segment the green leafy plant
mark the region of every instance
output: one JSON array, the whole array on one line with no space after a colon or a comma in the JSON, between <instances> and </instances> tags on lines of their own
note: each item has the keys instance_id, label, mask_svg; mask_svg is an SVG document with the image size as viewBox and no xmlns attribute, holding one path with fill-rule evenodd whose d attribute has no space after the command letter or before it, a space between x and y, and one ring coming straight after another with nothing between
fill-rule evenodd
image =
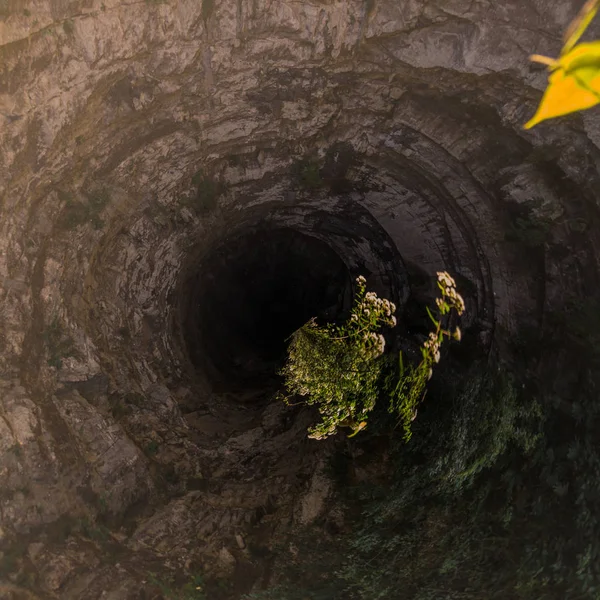
<instances>
[{"instance_id":1,"label":"green leafy plant","mask_svg":"<svg viewBox=\"0 0 600 600\"><path fill-rule=\"evenodd\" d=\"M48 355L47 364L58 369L62 368L63 359L71 357L78 357L79 355L75 347L73 339L67 334L64 327L61 323L59 317L55 316L43 332L43 337Z\"/></svg>"},{"instance_id":2,"label":"green leafy plant","mask_svg":"<svg viewBox=\"0 0 600 600\"><path fill-rule=\"evenodd\" d=\"M297 185L301 188L308 190L315 190L323 186L325 183L321 175L321 168L316 158L308 156L297 161L292 165L292 175Z\"/></svg>"},{"instance_id":3,"label":"green leafy plant","mask_svg":"<svg viewBox=\"0 0 600 600\"><path fill-rule=\"evenodd\" d=\"M425 394L427 381L432 377L434 364L438 363L441 357L440 350L445 340L452 338L460 342L461 336L460 327L455 327L453 332L443 327L444 318L454 310L458 315L462 315L465 307L463 298L456 290L456 284L453 278L446 272L439 272L437 284L441 294L436 300L438 314L436 318L428 307L428 315L434 326L434 330L429 333L429 338L422 344L421 351L422 359L417 366L409 365L405 367L401 351L398 358L398 374L393 373L386 378L385 388L390 392L390 399L389 412L397 414L404 430L404 436L407 441L411 438L411 429L410 425L416 416L418 406Z\"/></svg>"},{"instance_id":4,"label":"green leafy plant","mask_svg":"<svg viewBox=\"0 0 600 600\"><path fill-rule=\"evenodd\" d=\"M421 347L422 361L416 366L404 364L402 352L396 358L397 368L386 368L389 364L384 357L385 339L380 330L385 326L394 327L396 323L394 303L366 290L366 280L362 275L356 279L357 291L350 317L340 325L329 324L321 327L313 318L292 335L286 363L281 372L285 380L286 394L282 394L282 399L289 404L294 396L304 397L307 405L317 405L322 421L309 429L309 438L323 439L336 433L340 427L349 427L352 431L350 438L366 427L368 414L372 411L380 394L389 397L389 411L396 414L404 429L406 439L410 439L410 425L416 414L417 405L423 398L427 381L431 377L433 365L440 361L440 346L450 337L460 340L460 331L458 327L452 332L442 326L443 320L455 309L460 316L464 310L464 301L456 291L455 282L449 274L441 271L438 275L438 285L441 295L436 301L438 312L437 318L427 309L435 328Z\"/></svg>"},{"instance_id":5,"label":"green leafy plant","mask_svg":"<svg viewBox=\"0 0 600 600\"><path fill-rule=\"evenodd\" d=\"M377 358L383 354L385 343L383 335L377 332L385 325L395 326L395 306L391 301L379 299L375 293L366 291L366 279L360 275L356 281L358 288L350 318L344 324L319 326L313 318L293 334L288 351L288 359L282 371L288 393L284 400L289 401L290 395L304 396L308 405L317 405L323 421L309 430L309 438L322 439L336 433L339 427L350 427L355 434L365 426L367 414L374 408L377 397L382 364Z\"/></svg>"},{"instance_id":6,"label":"green leafy plant","mask_svg":"<svg viewBox=\"0 0 600 600\"><path fill-rule=\"evenodd\" d=\"M159 589L164 598L168 600L206 600L207 597L204 590L205 585L203 577L200 574L195 576L181 587L177 587L172 577L167 579L158 577L155 573L150 573L149 578L150 582Z\"/></svg>"},{"instance_id":7,"label":"green leafy plant","mask_svg":"<svg viewBox=\"0 0 600 600\"><path fill-rule=\"evenodd\" d=\"M600 41L577 44L579 40L600 8L600 0L588 0L579 14L567 31L563 48L559 57L555 59L538 55L531 56L531 60L547 65L550 71L549 83L536 114L524 126L527 130L544 120L591 108L600 102Z\"/></svg>"}]
</instances>

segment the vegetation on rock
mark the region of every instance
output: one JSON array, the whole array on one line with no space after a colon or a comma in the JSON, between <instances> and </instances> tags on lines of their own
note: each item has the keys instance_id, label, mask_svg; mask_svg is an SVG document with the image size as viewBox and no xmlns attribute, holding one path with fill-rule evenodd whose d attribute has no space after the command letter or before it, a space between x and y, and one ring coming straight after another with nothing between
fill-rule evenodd
<instances>
[{"instance_id":1,"label":"vegetation on rock","mask_svg":"<svg viewBox=\"0 0 600 600\"><path fill-rule=\"evenodd\" d=\"M416 600L502 598L529 600L591 599L600 597L600 450L596 441L600 407L597 401L600 327L596 314L587 303L574 302L555 314L548 314L549 326L538 333L526 353L515 353L514 362L501 361L498 355L472 362L466 372L454 371L451 366L429 393L437 402L428 402L414 426L412 444L406 445L386 424L368 429L362 437L349 441L343 452L351 466L363 455L370 469L386 455L385 478L345 479L335 500L358 511L360 518L349 517L347 525L329 534L318 525L293 540L297 548L293 570L282 567L276 574L276 589L248 596L253 599L299 600L303 598L344 598L348 600L394 600L400 596ZM564 368L561 382L550 376L558 356ZM522 344L521 337L530 333L511 333L512 342ZM384 440L388 440L381 455L371 451ZM371 450L367 462L365 448Z\"/></svg>"},{"instance_id":2,"label":"vegetation on rock","mask_svg":"<svg viewBox=\"0 0 600 600\"><path fill-rule=\"evenodd\" d=\"M530 59L547 65L551 73L549 83L537 112L524 126L527 130L544 120L591 108L600 102L600 41L578 44L579 40L600 8L600 0L588 0L578 16L567 31L563 48L559 57L555 59L534 54Z\"/></svg>"},{"instance_id":3,"label":"vegetation on rock","mask_svg":"<svg viewBox=\"0 0 600 600\"><path fill-rule=\"evenodd\" d=\"M309 429L309 438L323 439L336 433L340 427L350 427L353 436L366 427L368 417L381 394L389 397L389 411L397 416L404 429L405 440L411 436L411 423L416 416L417 407L424 395L427 381L431 378L434 364L440 361L440 348L445 340L451 338L460 340L460 330L457 326L452 332L442 325L453 310L460 316L464 310L464 301L457 292L454 279L447 272L438 272L439 296L436 300L438 316L427 310L434 327L421 347L421 361L417 366L405 365L402 352L384 358L385 338L380 331L384 326L395 327L396 321L394 303L378 297L375 292L367 292L365 279L362 275L356 279L357 291L350 317L340 325L332 324L321 326L312 318L292 335L286 363L281 373L284 377L287 394L282 396L287 403L296 395L303 397L308 405L317 405L322 418L320 423Z\"/></svg>"},{"instance_id":4,"label":"vegetation on rock","mask_svg":"<svg viewBox=\"0 0 600 600\"><path fill-rule=\"evenodd\" d=\"M59 370L62 366L64 358L77 357L80 356L76 349L73 339L68 335L67 331L61 322L58 316L55 316L43 331L43 339L48 355L47 364Z\"/></svg>"}]
</instances>

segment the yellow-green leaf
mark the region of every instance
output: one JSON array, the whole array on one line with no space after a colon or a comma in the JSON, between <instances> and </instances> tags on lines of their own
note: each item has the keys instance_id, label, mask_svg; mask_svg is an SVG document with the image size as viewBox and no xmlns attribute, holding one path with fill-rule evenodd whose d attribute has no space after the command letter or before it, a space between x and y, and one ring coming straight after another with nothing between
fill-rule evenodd
<instances>
[{"instance_id":1,"label":"yellow-green leaf","mask_svg":"<svg viewBox=\"0 0 600 600\"><path fill-rule=\"evenodd\" d=\"M579 69L589 67L594 67L600 71L600 41L579 44L566 54L563 54L557 61L557 66L568 72L573 72Z\"/></svg>"},{"instance_id":2,"label":"yellow-green leaf","mask_svg":"<svg viewBox=\"0 0 600 600\"><path fill-rule=\"evenodd\" d=\"M562 51L562 54L566 54L573 48L587 28L600 8L600 0L588 0L576 18L571 24L566 33L565 38L565 44Z\"/></svg>"},{"instance_id":3,"label":"yellow-green leaf","mask_svg":"<svg viewBox=\"0 0 600 600\"><path fill-rule=\"evenodd\" d=\"M525 126L527 130L542 121L592 107L600 102L600 42L592 42L578 45L566 54L560 57L549 78L549 83L536 114Z\"/></svg>"}]
</instances>

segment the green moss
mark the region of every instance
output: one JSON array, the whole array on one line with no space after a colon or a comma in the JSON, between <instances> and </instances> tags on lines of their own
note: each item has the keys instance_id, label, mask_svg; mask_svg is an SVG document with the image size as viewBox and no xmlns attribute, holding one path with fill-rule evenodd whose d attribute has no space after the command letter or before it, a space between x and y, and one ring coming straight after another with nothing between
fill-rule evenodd
<instances>
[{"instance_id":1,"label":"green moss","mask_svg":"<svg viewBox=\"0 0 600 600\"><path fill-rule=\"evenodd\" d=\"M232 154L228 156L227 157L228 164L232 167L239 167L243 166L244 162L244 158L243 155L240 155Z\"/></svg>"},{"instance_id":2,"label":"green moss","mask_svg":"<svg viewBox=\"0 0 600 600\"><path fill-rule=\"evenodd\" d=\"M63 22L63 28L64 32L68 35L72 35L74 31L74 24L72 20L67 20Z\"/></svg>"},{"instance_id":3,"label":"green moss","mask_svg":"<svg viewBox=\"0 0 600 600\"><path fill-rule=\"evenodd\" d=\"M47 360L47 364L58 369L62 368L63 360L66 358L78 356L73 340L66 332L58 317L56 315L43 332L43 338L48 356Z\"/></svg>"},{"instance_id":4,"label":"green moss","mask_svg":"<svg viewBox=\"0 0 600 600\"><path fill-rule=\"evenodd\" d=\"M76 199L71 193L63 191L58 192L59 199L64 203L62 214L59 223L62 230L67 231L72 230L89 223L94 230L100 230L105 225L100 215L110 200L110 195L106 189L100 189L87 195L87 198L83 200Z\"/></svg>"},{"instance_id":5,"label":"green moss","mask_svg":"<svg viewBox=\"0 0 600 600\"><path fill-rule=\"evenodd\" d=\"M192 177L191 181L192 185L196 186L206 177L203 170L199 169Z\"/></svg>"},{"instance_id":6,"label":"green moss","mask_svg":"<svg viewBox=\"0 0 600 600\"><path fill-rule=\"evenodd\" d=\"M505 234L505 240L507 241L519 243L531 248L535 248L542 247L550 238L550 234L551 222L534 214L534 209L539 207L540 202L533 201L522 206L516 207L512 212L511 219L507 230Z\"/></svg>"},{"instance_id":7,"label":"green moss","mask_svg":"<svg viewBox=\"0 0 600 600\"><path fill-rule=\"evenodd\" d=\"M91 193L88 197L88 204L90 213L90 217L92 220L97 219L98 215L102 212L109 202L110 200L110 195L106 189L101 189Z\"/></svg>"},{"instance_id":8,"label":"green moss","mask_svg":"<svg viewBox=\"0 0 600 600\"><path fill-rule=\"evenodd\" d=\"M365 431L362 439L345 446L351 451L340 460L339 468L345 476L347 460L358 466L375 465L386 456L385 474L360 483L342 477L338 500L347 507L347 533L323 535L322 524L294 537L295 555L286 561L287 547L281 548L282 560L276 563L274 578L283 587L249 595L247 599L300 600L307 598L351 598L355 600L397 600L399 590L406 590L406 597L420 600L494 598L567 598L559 592L554 596L539 593L538 568L523 551L523 514L517 506L524 480L530 476L522 472L518 460L533 461L544 443L539 434L545 422L540 416L540 405L507 375L505 366L492 376L486 375L486 363L475 364L460 384L450 372L433 410L424 409L415 422L415 433L407 445L391 426L387 434ZM553 495L560 502L565 491L564 479L560 478ZM547 537L553 528L532 523L531 529ZM515 589L528 580L532 594L519 596ZM541 498L549 493L540 489ZM540 485L535 477L533 487Z\"/></svg>"},{"instance_id":9,"label":"green moss","mask_svg":"<svg viewBox=\"0 0 600 600\"><path fill-rule=\"evenodd\" d=\"M548 241L549 235L549 226L546 222L518 217L512 224L510 228L504 236L507 241L517 242L532 248L541 247Z\"/></svg>"},{"instance_id":10,"label":"green moss","mask_svg":"<svg viewBox=\"0 0 600 600\"><path fill-rule=\"evenodd\" d=\"M160 577L153 573L149 573L149 579L150 583L159 589L161 593L166 600L206 600L207 598L205 591L205 587L204 578L200 575L193 576L192 579L182 584L178 584L173 576L164 576Z\"/></svg>"},{"instance_id":11,"label":"green moss","mask_svg":"<svg viewBox=\"0 0 600 600\"><path fill-rule=\"evenodd\" d=\"M295 162L292 166L292 177L296 185L301 188L309 190L314 190L322 187L326 184L321 175L321 171L320 166L316 159L311 157L307 157Z\"/></svg>"},{"instance_id":12,"label":"green moss","mask_svg":"<svg viewBox=\"0 0 600 600\"><path fill-rule=\"evenodd\" d=\"M109 509L107 497L103 494L98 497L97 504L99 512L103 514L107 513Z\"/></svg>"},{"instance_id":13,"label":"green moss","mask_svg":"<svg viewBox=\"0 0 600 600\"><path fill-rule=\"evenodd\" d=\"M124 400L126 403L140 408L143 407L146 401L145 397L141 394L136 392L128 392L125 396Z\"/></svg>"},{"instance_id":14,"label":"green moss","mask_svg":"<svg viewBox=\"0 0 600 600\"><path fill-rule=\"evenodd\" d=\"M31 12L27 9L25 9L27 8L23 9L23 15L27 17L31 16Z\"/></svg>"},{"instance_id":15,"label":"green moss","mask_svg":"<svg viewBox=\"0 0 600 600\"><path fill-rule=\"evenodd\" d=\"M154 440L152 440L146 445L145 450L146 454L153 456L157 454L160 448L160 445L158 441Z\"/></svg>"},{"instance_id":16,"label":"green moss","mask_svg":"<svg viewBox=\"0 0 600 600\"><path fill-rule=\"evenodd\" d=\"M560 332L560 337L557 341L557 347L562 347L566 340L576 353L582 353L595 362L600 361L600 313L598 309L598 297L590 295L590 298L579 298L566 304L560 311L553 311L546 314L548 325L556 332ZM538 343L538 348L543 352L548 344L547 340L541 341L539 331L533 341Z\"/></svg>"},{"instance_id":17,"label":"green moss","mask_svg":"<svg viewBox=\"0 0 600 600\"><path fill-rule=\"evenodd\" d=\"M110 532L105 526L98 524L86 517L84 517L78 522L76 529L85 537L91 540L99 542L106 542L110 536Z\"/></svg>"},{"instance_id":18,"label":"green moss","mask_svg":"<svg viewBox=\"0 0 600 600\"><path fill-rule=\"evenodd\" d=\"M109 400L111 413L113 417L117 420L129 415L132 414L133 410L131 406L122 401L117 397L111 397Z\"/></svg>"},{"instance_id":19,"label":"green moss","mask_svg":"<svg viewBox=\"0 0 600 600\"><path fill-rule=\"evenodd\" d=\"M23 452L21 444L17 443L14 443L8 450L8 452L10 452L15 455L14 456L18 458L22 456Z\"/></svg>"},{"instance_id":20,"label":"green moss","mask_svg":"<svg viewBox=\"0 0 600 600\"><path fill-rule=\"evenodd\" d=\"M192 195L180 197L180 201L187 206L199 213L204 213L214 210L218 204L218 198L225 192L226 188L225 184L217 180L200 169L192 176L191 184L195 189Z\"/></svg>"}]
</instances>

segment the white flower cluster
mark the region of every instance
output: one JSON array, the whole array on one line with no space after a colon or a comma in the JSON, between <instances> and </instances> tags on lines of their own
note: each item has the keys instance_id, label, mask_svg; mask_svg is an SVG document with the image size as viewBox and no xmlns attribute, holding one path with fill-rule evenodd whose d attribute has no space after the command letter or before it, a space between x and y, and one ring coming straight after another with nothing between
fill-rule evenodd
<instances>
[{"instance_id":1,"label":"white flower cluster","mask_svg":"<svg viewBox=\"0 0 600 600\"><path fill-rule=\"evenodd\" d=\"M438 308L442 309L444 303L448 303L457 310L458 314L462 315L465 309L465 305L464 300L460 294L456 290L456 284L454 279L446 272L437 272L438 281L444 297L436 299L436 303Z\"/></svg>"},{"instance_id":2,"label":"white flower cluster","mask_svg":"<svg viewBox=\"0 0 600 600\"><path fill-rule=\"evenodd\" d=\"M457 293L455 280L447 272L439 272L437 284L440 290L440 297L436 300L440 316L436 318L427 308L435 327L421 349L423 358L418 366L408 365L406 373L401 360L399 379L388 384L384 361L379 358L385 351L385 337L379 332L383 326L395 326L397 322L394 315L396 308L393 302L378 297L375 292L367 292L365 276L359 276L356 280L358 288L349 320L341 324L317 325L314 317L294 333L288 351L288 359L281 373L285 376L286 393L283 397L287 403L295 395L301 396L306 404L318 406L322 421L309 429L309 438L323 439L335 434L339 428L350 428L353 436L366 426L367 417L384 389L390 396L390 411L396 411L403 421L406 439L410 438L410 423L415 419L418 405L424 397L427 380L432 377L434 364L440 362L440 348L446 337L461 340L461 331L457 326L453 333L443 328L443 317L455 309L460 315L465 309L464 299Z\"/></svg>"},{"instance_id":3,"label":"white flower cluster","mask_svg":"<svg viewBox=\"0 0 600 600\"><path fill-rule=\"evenodd\" d=\"M379 298L375 292L366 292L366 279L362 275L356 278L359 290L355 305L349 322L350 328L347 333L351 336L358 334L360 340L372 359L384 353L385 341L384 336L374 331L385 325L394 327L397 323L396 317L392 315L396 310L396 305L387 299Z\"/></svg>"},{"instance_id":4,"label":"white flower cluster","mask_svg":"<svg viewBox=\"0 0 600 600\"><path fill-rule=\"evenodd\" d=\"M375 316L379 314L385 315L388 321L393 322L394 326L396 323L396 319L391 316L396 310L396 305L392 302L386 299L379 298L375 292L367 292L359 306L363 313L368 316L372 313Z\"/></svg>"},{"instance_id":5,"label":"white flower cluster","mask_svg":"<svg viewBox=\"0 0 600 600\"><path fill-rule=\"evenodd\" d=\"M365 333L364 338L370 347L372 347L376 354L379 355L383 354L385 347L385 339L383 335L372 332L368 333Z\"/></svg>"},{"instance_id":6,"label":"white flower cluster","mask_svg":"<svg viewBox=\"0 0 600 600\"><path fill-rule=\"evenodd\" d=\"M441 283L448 287L450 287L455 288L456 286L455 280L446 272L437 272L438 280Z\"/></svg>"},{"instance_id":7,"label":"white flower cluster","mask_svg":"<svg viewBox=\"0 0 600 600\"><path fill-rule=\"evenodd\" d=\"M431 332L429 334L429 339L426 340L423 345L426 348L430 350L435 362L438 363L440 359L440 353L439 348L441 343L438 337L435 333Z\"/></svg>"}]
</instances>

